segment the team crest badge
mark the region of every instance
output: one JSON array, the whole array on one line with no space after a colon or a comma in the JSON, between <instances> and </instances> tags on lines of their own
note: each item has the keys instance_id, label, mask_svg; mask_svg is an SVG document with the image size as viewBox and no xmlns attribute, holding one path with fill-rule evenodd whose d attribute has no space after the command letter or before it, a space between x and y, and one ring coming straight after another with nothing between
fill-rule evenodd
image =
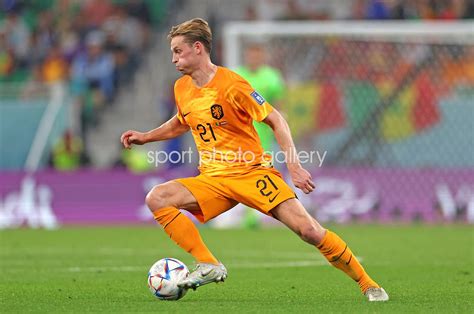
<instances>
[{"instance_id":1,"label":"team crest badge","mask_svg":"<svg viewBox=\"0 0 474 314\"><path fill-rule=\"evenodd\" d=\"M210 109L211 109L211 114L213 118L220 120L224 115L222 106L218 104L213 104L215 105L212 105Z\"/></svg>"}]
</instances>

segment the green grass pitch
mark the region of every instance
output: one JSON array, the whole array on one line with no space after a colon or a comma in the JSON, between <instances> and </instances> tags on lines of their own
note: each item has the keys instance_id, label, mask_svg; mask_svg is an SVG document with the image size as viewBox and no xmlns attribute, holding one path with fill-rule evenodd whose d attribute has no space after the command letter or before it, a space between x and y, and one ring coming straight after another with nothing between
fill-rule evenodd
<instances>
[{"instance_id":1,"label":"green grass pitch","mask_svg":"<svg viewBox=\"0 0 474 314\"><path fill-rule=\"evenodd\" d=\"M428 312L451 313L472 313L474 306L474 235L472 226L412 226L336 225L331 228L347 241L368 271L389 293L391 300L385 303L368 303L360 293L356 284L341 272L328 265L314 248L304 243L288 230L278 228L258 230L214 230L203 228L202 235L209 247L228 266L229 276L225 283L208 285L190 292L180 301L161 301L152 296L146 285L147 270L157 260L164 257L176 257L192 268L193 262L190 256L180 251L158 227L68 228L53 231L35 230L0 230L0 311L4 313L17 312L170 312L178 313L247 312L286 312L307 313L324 312L363 313L411 313Z\"/></svg>"}]
</instances>

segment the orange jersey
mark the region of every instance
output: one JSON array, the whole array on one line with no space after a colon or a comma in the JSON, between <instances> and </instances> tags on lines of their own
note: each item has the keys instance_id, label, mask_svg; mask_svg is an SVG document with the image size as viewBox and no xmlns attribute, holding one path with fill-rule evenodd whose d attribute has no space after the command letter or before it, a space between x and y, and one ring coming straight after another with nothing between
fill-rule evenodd
<instances>
[{"instance_id":1,"label":"orange jersey","mask_svg":"<svg viewBox=\"0 0 474 314\"><path fill-rule=\"evenodd\" d=\"M257 166L268 164L271 156L264 154L258 135L252 124L253 120L262 121L274 109L250 85L247 81L232 71L223 67L218 67L216 74L211 81L201 88L196 87L190 76L184 76L176 81L174 89L176 103L178 110L177 117L182 124L189 125L200 156L200 164L199 169L202 174L213 175L220 175L235 174L247 172Z\"/></svg>"}]
</instances>

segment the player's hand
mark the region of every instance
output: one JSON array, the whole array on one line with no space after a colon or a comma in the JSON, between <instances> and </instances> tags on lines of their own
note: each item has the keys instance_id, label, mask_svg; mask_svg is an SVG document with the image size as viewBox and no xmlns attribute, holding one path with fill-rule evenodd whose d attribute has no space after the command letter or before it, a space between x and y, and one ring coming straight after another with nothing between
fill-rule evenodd
<instances>
[{"instance_id":1,"label":"player's hand","mask_svg":"<svg viewBox=\"0 0 474 314\"><path fill-rule=\"evenodd\" d=\"M145 144L147 142L146 139L145 133L143 133L131 130L128 130L121 135L121 142L125 148L130 149L132 144L141 145Z\"/></svg>"},{"instance_id":2,"label":"player's hand","mask_svg":"<svg viewBox=\"0 0 474 314\"><path fill-rule=\"evenodd\" d=\"M289 171L292 178L292 180L295 186L300 189L306 194L310 193L314 190L315 186L315 185L312 180L311 174L306 170L299 165L300 166L289 167Z\"/></svg>"}]
</instances>

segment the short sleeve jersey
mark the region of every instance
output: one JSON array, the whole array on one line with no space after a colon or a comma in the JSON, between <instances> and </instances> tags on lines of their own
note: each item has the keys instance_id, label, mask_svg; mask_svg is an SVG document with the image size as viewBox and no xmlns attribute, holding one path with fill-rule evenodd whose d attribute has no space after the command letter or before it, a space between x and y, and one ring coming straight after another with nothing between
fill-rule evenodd
<instances>
[{"instance_id":1,"label":"short sleeve jersey","mask_svg":"<svg viewBox=\"0 0 474 314\"><path fill-rule=\"evenodd\" d=\"M191 76L184 76L176 81L174 89L177 108L177 117L181 124L189 125L200 156L200 164L199 169L201 173L209 175L231 175L249 171L254 167L270 163L270 156L264 154L259 138L253 126L253 120L262 121L272 112L273 108L258 92L253 89L249 83L236 73L224 67L219 67L213 79L200 89L193 83Z\"/></svg>"}]
</instances>

